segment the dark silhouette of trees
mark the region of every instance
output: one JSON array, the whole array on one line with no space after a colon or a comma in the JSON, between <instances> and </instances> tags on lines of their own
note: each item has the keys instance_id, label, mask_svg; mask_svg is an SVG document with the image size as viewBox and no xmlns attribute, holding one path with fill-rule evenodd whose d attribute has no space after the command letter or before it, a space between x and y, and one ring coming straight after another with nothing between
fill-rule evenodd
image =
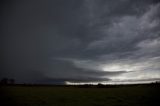
<instances>
[{"instance_id":1,"label":"dark silhouette of trees","mask_svg":"<svg viewBox=\"0 0 160 106\"><path fill-rule=\"evenodd\" d=\"M100 83L99 83L96 85L100 88L102 88L106 86Z\"/></svg>"},{"instance_id":2,"label":"dark silhouette of trees","mask_svg":"<svg viewBox=\"0 0 160 106\"><path fill-rule=\"evenodd\" d=\"M13 79L3 78L2 80L1 78L0 84L3 85L11 84L15 84L15 80Z\"/></svg>"},{"instance_id":3,"label":"dark silhouette of trees","mask_svg":"<svg viewBox=\"0 0 160 106\"><path fill-rule=\"evenodd\" d=\"M13 79L9 79L9 84L15 84L15 80Z\"/></svg>"},{"instance_id":4,"label":"dark silhouette of trees","mask_svg":"<svg viewBox=\"0 0 160 106\"><path fill-rule=\"evenodd\" d=\"M0 82L3 86L4 85L8 84L8 78L3 78Z\"/></svg>"}]
</instances>

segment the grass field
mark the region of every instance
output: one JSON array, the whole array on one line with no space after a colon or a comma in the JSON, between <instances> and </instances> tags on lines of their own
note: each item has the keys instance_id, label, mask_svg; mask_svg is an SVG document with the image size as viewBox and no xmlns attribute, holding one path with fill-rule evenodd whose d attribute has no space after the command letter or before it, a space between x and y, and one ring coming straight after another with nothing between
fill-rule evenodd
<instances>
[{"instance_id":1,"label":"grass field","mask_svg":"<svg viewBox=\"0 0 160 106\"><path fill-rule=\"evenodd\" d=\"M1 96L0 97L0 106L51 106L160 106L158 103L160 104L159 97L158 98L160 91L159 86L145 86L139 85L141 86L125 86L109 88L99 88L93 87L85 88L75 87L69 86L71 87L59 86L61 87L55 86L1 86L0 89Z\"/></svg>"}]
</instances>

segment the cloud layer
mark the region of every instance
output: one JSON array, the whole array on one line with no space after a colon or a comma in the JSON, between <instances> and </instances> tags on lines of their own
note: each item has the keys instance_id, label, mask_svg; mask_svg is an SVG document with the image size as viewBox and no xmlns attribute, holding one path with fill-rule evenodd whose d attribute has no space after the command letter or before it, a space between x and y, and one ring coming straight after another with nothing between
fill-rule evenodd
<instances>
[{"instance_id":1,"label":"cloud layer","mask_svg":"<svg viewBox=\"0 0 160 106\"><path fill-rule=\"evenodd\" d=\"M41 1L25 1L3 2L1 7L2 9L1 15L2 13L1 21L3 26L2 37L2 46L3 52L1 56L1 62L2 64L0 77L13 77L20 82L31 82L40 83L55 82L55 81L64 83L65 81L76 82L93 82L104 81L108 82L131 81L151 81L160 79L160 15L159 11L160 7L158 0L133 0L135 1L127 0L119 0L115 1L109 0L83 0L79 1L71 0L49 0L45 1L39 0Z\"/></svg>"}]
</instances>

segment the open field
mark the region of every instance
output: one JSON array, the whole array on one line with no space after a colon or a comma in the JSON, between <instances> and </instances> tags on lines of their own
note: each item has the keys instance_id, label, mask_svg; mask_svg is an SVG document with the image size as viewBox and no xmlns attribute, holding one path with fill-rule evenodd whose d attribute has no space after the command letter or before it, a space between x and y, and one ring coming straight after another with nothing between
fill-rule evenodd
<instances>
[{"instance_id":1,"label":"open field","mask_svg":"<svg viewBox=\"0 0 160 106\"><path fill-rule=\"evenodd\" d=\"M160 104L159 98L158 97L160 93L160 86L158 85L145 85L127 86L100 88L94 87L90 87L86 88L82 86L83 87L68 86L70 87L64 86L20 86L14 85L12 86L1 86L0 89L0 96L1 94L0 101L0 106L158 106L158 102Z\"/></svg>"}]
</instances>

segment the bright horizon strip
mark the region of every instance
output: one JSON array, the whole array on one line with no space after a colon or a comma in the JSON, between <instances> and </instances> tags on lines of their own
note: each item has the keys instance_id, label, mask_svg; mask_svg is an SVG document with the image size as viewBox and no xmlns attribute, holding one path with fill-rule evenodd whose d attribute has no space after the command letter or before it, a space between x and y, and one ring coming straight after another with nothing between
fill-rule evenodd
<instances>
[{"instance_id":1,"label":"bright horizon strip","mask_svg":"<svg viewBox=\"0 0 160 106\"><path fill-rule=\"evenodd\" d=\"M153 81L110 81L106 82L108 81L96 82L77 82L65 81L65 84L68 85L87 85L85 84L90 85L96 85L100 84L109 85L107 84L112 85L126 84L147 84L156 82L157 80Z\"/></svg>"}]
</instances>

